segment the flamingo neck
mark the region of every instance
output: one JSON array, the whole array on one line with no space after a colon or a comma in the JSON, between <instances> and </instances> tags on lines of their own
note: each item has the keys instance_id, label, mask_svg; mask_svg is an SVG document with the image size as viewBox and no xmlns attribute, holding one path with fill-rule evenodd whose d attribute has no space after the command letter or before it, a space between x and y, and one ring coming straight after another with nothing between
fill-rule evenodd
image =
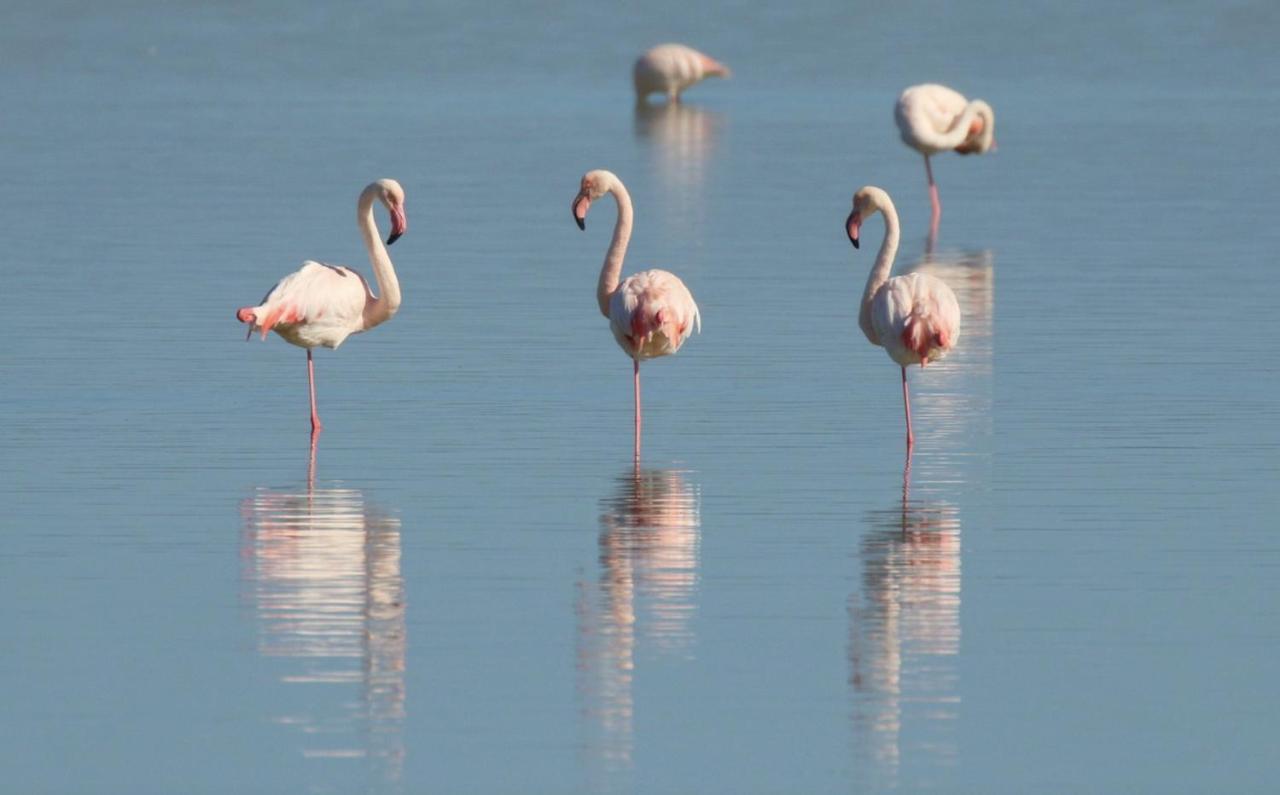
<instances>
[{"instance_id":1,"label":"flamingo neck","mask_svg":"<svg viewBox=\"0 0 1280 795\"><path fill-rule=\"evenodd\" d=\"M401 303L401 292L391 259L378 231L373 206L376 190L366 190L359 199L357 211L357 220L374 273L379 295L369 294L363 314L364 328L369 329L386 321L396 313Z\"/></svg>"},{"instance_id":2,"label":"flamingo neck","mask_svg":"<svg viewBox=\"0 0 1280 795\"><path fill-rule=\"evenodd\" d=\"M900 234L898 214L892 202L887 196L883 197L881 209L885 223L885 234L875 262L867 280L859 312L859 326L870 341L874 344L880 344L874 330L871 318L872 305L876 294L888 280L899 244Z\"/></svg>"},{"instance_id":3,"label":"flamingo neck","mask_svg":"<svg viewBox=\"0 0 1280 795\"><path fill-rule=\"evenodd\" d=\"M615 181L608 191L614 195L618 209L618 214L614 229L611 243L602 266L597 289L597 297L600 310L605 317L609 317L609 306L610 298L619 285L622 267L631 234L633 222L633 206L628 192L620 181Z\"/></svg>"},{"instance_id":4,"label":"flamingo neck","mask_svg":"<svg viewBox=\"0 0 1280 795\"><path fill-rule=\"evenodd\" d=\"M948 149L955 149L964 145L969 140L971 128L976 117L982 119L982 130L978 135L978 139L972 145L975 151L981 152L989 148L994 124L993 115L990 110L990 106L981 100L973 100L968 103L949 131L943 134L942 147Z\"/></svg>"}]
</instances>

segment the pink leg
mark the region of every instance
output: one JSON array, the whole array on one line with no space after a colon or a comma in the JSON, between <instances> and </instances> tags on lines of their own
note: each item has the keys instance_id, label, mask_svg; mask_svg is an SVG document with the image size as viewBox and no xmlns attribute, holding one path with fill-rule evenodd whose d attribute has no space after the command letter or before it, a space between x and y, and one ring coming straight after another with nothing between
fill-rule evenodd
<instances>
[{"instance_id":1,"label":"pink leg","mask_svg":"<svg viewBox=\"0 0 1280 795\"><path fill-rule=\"evenodd\" d=\"M924 158L929 187L932 211L931 218L931 229L930 236L936 239L938 226L941 214L941 208L939 195L937 186L932 173L930 160L927 154Z\"/></svg>"},{"instance_id":2,"label":"pink leg","mask_svg":"<svg viewBox=\"0 0 1280 795\"><path fill-rule=\"evenodd\" d=\"M639 365L638 358L634 362L634 410L635 414L634 427L634 456L637 463L640 457L641 443L641 430L642 420L640 390Z\"/></svg>"},{"instance_id":3,"label":"pink leg","mask_svg":"<svg viewBox=\"0 0 1280 795\"><path fill-rule=\"evenodd\" d=\"M910 447L908 447L904 466L902 496L901 526L903 537L907 537L908 531L908 521L910 480L911 468L912 452Z\"/></svg>"},{"instance_id":4,"label":"pink leg","mask_svg":"<svg viewBox=\"0 0 1280 795\"><path fill-rule=\"evenodd\" d=\"M313 435L321 430L323 427L317 412L315 392L314 371L312 353L311 349L307 349L307 354L310 397L311 413L311 423Z\"/></svg>"},{"instance_id":5,"label":"pink leg","mask_svg":"<svg viewBox=\"0 0 1280 795\"><path fill-rule=\"evenodd\" d=\"M908 452L914 447L914 439L912 429L911 415L909 403L909 395L905 367L901 367L902 379L902 386L907 429L907 439L906 437Z\"/></svg>"},{"instance_id":6,"label":"pink leg","mask_svg":"<svg viewBox=\"0 0 1280 795\"><path fill-rule=\"evenodd\" d=\"M319 433L318 430L313 430L310 439L309 459L307 473L307 483L308 493L310 494L314 488L316 465L316 459L317 441Z\"/></svg>"}]
</instances>

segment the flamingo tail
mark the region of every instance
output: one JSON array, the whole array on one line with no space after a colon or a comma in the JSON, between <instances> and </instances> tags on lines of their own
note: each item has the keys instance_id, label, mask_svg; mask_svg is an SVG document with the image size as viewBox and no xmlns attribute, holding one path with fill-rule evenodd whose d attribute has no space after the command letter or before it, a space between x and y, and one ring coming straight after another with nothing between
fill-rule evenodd
<instances>
[{"instance_id":1,"label":"flamingo tail","mask_svg":"<svg viewBox=\"0 0 1280 795\"><path fill-rule=\"evenodd\" d=\"M901 337L903 344L918 355L921 360L921 366L927 366L930 351L935 348L946 348L950 340L950 331L944 326L938 323L932 313L913 311L906 321Z\"/></svg>"},{"instance_id":2,"label":"flamingo tail","mask_svg":"<svg viewBox=\"0 0 1280 795\"><path fill-rule=\"evenodd\" d=\"M255 331L260 331L264 341L276 324L288 324L298 322L301 318L300 314L294 306L286 303L274 306L246 307L240 308L237 312L237 319L250 325L249 333L246 339Z\"/></svg>"},{"instance_id":3,"label":"flamingo tail","mask_svg":"<svg viewBox=\"0 0 1280 795\"><path fill-rule=\"evenodd\" d=\"M242 307L236 311L237 320L250 326L246 335L246 341L250 340L256 327L256 316L255 307Z\"/></svg>"}]
</instances>

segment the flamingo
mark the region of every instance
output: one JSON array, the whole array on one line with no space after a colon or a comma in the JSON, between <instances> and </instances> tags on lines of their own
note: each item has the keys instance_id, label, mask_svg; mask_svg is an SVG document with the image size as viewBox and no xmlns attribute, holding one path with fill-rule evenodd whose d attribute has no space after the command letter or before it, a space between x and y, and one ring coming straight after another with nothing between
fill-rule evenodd
<instances>
[{"instance_id":1,"label":"flamingo","mask_svg":"<svg viewBox=\"0 0 1280 795\"><path fill-rule=\"evenodd\" d=\"M921 84L904 89L895 107L895 118L903 143L923 154L929 187L932 210L930 235L935 238L941 213L941 205L929 158L942 151L953 150L963 155L984 153L996 149L994 134L995 119L993 109L983 100L969 100L954 90L938 84Z\"/></svg>"},{"instance_id":2,"label":"flamingo","mask_svg":"<svg viewBox=\"0 0 1280 795\"><path fill-rule=\"evenodd\" d=\"M246 339L259 330L263 340L272 329L287 342L306 349L313 439L322 428L316 405L312 350L318 346L336 349L349 335L371 329L391 318L397 311L401 302L400 286L386 248L381 241L373 211L373 201L380 201L390 214L391 231L385 245L392 245L408 229L404 208L405 194L399 183L391 179L380 179L368 185L360 194L357 205L357 222L366 246L380 294L376 297L359 273L347 267L306 260L300 269L280 280L267 294L259 305L242 307L235 313L238 321L251 325Z\"/></svg>"},{"instance_id":3,"label":"flamingo","mask_svg":"<svg viewBox=\"0 0 1280 795\"><path fill-rule=\"evenodd\" d=\"M872 344L884 347L888 355L900 366L907 431L907 448L909 453L914 445L906 371L906 366L919 363L922 367L945 356L959 340L961 320L957 299L949 286L938 278L922 273L913 273L889 278L900 237L899 220L893 202L883 189L866 185L854 194L852 211L846 221L846 231L853 246L858 249L860 228L866 219L877 212L883 212L885 221L885 236L866 284L859 312L859 326Z\"/></svg>"},{"instance_id":4,"label":"flamingo","mask_svg":"<svg viewBox=\"0 0 1280 795\"><path fill-rule=\"evenodd\" d=\"M638 102L643 102L650 93L664 93L670 102L679 102L681 92L708 77L730 77L731 73L728 67L703 53L681 44L670 43L656 46L638 58L633 69L633 77Z\"/></svg>"},{"instance_id":5,"label":"flamingo","mask_svg":"<svg viewBox=\"0 0 1280 795\"><path fill-rule=\"evenodd\" d=\"M696 328L700 332L700 313L690 291L678 277L668 271L655 269L638 272L620 281L620 275L633 224L633 208L629 194L619 178L608 170L593 170L583 175L580 189L571 206L574 219L580 229L585 230L585 219L592 202L610 193L614 195L618 210L613 236L599 276L597 298L600 311L610 322L610 328L618 344L633 361L635 459L639 460L642 418L641 409L639 367L642 360L676 353Z\"/></svg>"}]
</instances>

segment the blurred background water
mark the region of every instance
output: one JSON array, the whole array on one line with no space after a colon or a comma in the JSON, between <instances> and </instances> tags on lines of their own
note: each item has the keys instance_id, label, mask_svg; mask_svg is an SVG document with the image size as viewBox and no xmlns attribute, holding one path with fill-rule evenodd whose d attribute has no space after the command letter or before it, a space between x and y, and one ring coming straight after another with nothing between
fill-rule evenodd
<instances>
[{"instance_id":1,"label":"blurred background water","mask_svg":"<svg viewBox=\"0 0 1280 795\"><path fill-rule=\"evenodd\" d=\"M1272 143L1280 132L1280 8L1271 3L790 4L538 4L51 2L1 9L0 261L10 332L0 357L1 788L16 792L789 792L1264 791L1276 775L1280 455L1274 269L1280 189ZM247 345L233 314L308 257L369 269L352 219L358 190L381 175L405 185L410 232L392 248L406 302L392 323L316 356L323 435L309 460L304 353L276 338ZM630 369L592 301L613 207L582 234L567 213L583 171L603 166L627 182L638 212L627 268L669 267L693 289L706 324L677 357L645 366L645 460L631 467ZM854 189L877 183L894 195L905 228L898 269L926 269L954 286L965 316L962 343L947 360L911 374L918 450L905 473L898 371L856 328L857 302L881 232L873 220L857 253L842 234ZM905 85L939 80L995 106L999 152L935 160L944 209L938 246L925 253L928 202L921 160L897 140L891 105ZM690 89L684 107L633 108L628 69L640 50L667 39L688 42L731 65L735 77Z\"/></svg>"}]
</instances>

